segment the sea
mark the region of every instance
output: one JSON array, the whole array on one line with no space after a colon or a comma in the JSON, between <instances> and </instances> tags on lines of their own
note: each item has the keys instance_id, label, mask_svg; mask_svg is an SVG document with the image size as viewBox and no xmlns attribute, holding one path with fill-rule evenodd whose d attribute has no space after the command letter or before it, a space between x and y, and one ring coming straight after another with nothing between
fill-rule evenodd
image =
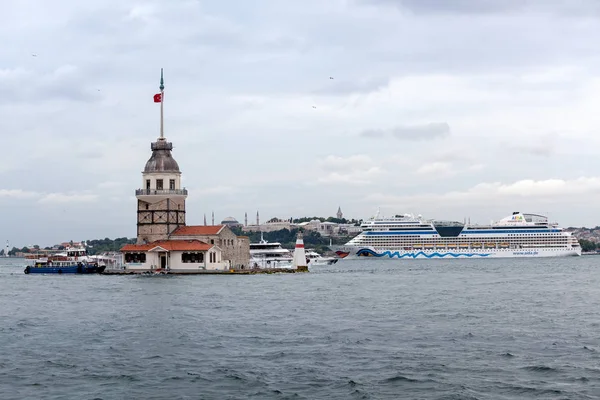
<instances>
[{"instance_id":1,"label":"sea","mask_svg":"<svg viewBox=\"0 0 600 400\"><path fill-rule=\"evenodd\" d=\"M600 256L584 256L575 258L454 260L343 260L334 265L313 267L309 273L238 276L161 276L25 275L23 259L0 259L0 399L171 399L468 399L600 399Z\"/></svg>"}]
</instances>

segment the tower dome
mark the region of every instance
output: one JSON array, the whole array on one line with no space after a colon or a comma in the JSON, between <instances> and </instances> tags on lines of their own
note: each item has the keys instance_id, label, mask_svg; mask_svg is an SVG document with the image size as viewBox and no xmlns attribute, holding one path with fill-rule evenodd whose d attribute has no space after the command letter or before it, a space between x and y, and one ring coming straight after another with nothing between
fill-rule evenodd
<instances>
[{"instance_id":1,"label":"tower dome","mask_svg":"<svg viewBox=\"0 0 600 400\"><path fill-rule=\"evenodd\" d=\"M152 154L150 158L147 162L144 169L144 173L163 172L174 172L178 173L180 172L178 164L172 156L171 151L173 147L171 142L167 142L165 138L160 138L155 142L151 143Z\"/></svg>"}]
</instances>

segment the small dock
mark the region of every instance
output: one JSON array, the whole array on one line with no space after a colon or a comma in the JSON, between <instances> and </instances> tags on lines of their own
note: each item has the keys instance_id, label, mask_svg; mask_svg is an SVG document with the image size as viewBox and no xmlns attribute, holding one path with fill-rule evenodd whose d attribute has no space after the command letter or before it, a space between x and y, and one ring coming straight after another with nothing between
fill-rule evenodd
<instances>
[{"instance_id":1,"label":"small dock","mask_svg":"<svg viewBox=\"0 0 600 400\"><path fill-rule=\"evenodd\" d=\"M267 274L296 273L304 273L309 272L308 267L295 269L283 268L247 269L231 270L202 270L194 271L150 270L137 270L111 269L106 269L101 275L244 275Z\"/></svg>"}]
</instances>

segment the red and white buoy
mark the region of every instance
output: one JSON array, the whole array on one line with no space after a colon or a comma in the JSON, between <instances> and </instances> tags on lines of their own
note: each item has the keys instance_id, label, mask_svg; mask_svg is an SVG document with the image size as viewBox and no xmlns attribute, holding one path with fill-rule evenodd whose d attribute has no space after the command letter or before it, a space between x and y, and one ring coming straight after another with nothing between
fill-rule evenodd
<instances>
[{"instance_id":1,"label":"red and white buoy","mask_svg":"<svg viewBox=\"0 0 600 400\"><path fill-rule=\"evenodd\" d=\"M304 245L302 233L300 231L297 236L293 259L293 267L297 269L307 269L307 262Z\"/></svg>"}]
</instances>

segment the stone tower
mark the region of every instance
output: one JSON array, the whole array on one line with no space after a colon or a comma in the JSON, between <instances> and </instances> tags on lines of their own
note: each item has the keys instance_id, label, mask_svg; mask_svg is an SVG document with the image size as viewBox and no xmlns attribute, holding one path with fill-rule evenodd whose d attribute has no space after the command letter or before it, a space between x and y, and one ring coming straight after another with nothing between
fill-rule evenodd
<instances>
[{"instance_id":1,"label":"stone tower","mask_svg":"<svg viewBox=\"0 0 600 400\"><path fill-rule=\"evenodd\" d=\"M163 113L164 87L163 74L161 68L161 93L154 96L155 102L161 102L161 117L160 136L156 142L151 143L152 155L146 164L143 173L143 184L142 189L135 190L138 203L137 210L137 243L140 244L167 239L170 234L180 226L185 225L185 201L187 197L187 190L181 188L181 174L178 164L172 156L171 152L173 147L171 142L167 142L163 130Z\"/></svg>"},{"instance_id":2,"label":"stone tower","mask_svg":"<svg viewBox=\"0 0 600 400\"><path fill-rule=\"evenodd\" d=\"M338 210L336 215L338 219L342 219L343 218L343 214L341 209L341 205L340 207L339 205Z\"/></svg>"}]
</instances>

